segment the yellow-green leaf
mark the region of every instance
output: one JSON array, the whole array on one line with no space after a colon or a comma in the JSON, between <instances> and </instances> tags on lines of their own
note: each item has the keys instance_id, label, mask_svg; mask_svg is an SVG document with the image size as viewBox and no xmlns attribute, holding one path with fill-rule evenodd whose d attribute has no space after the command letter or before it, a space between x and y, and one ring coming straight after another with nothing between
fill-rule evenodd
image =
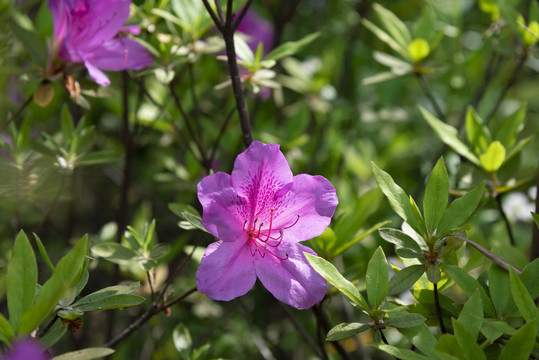
<instances>
[{"instance_id":1,"label":"yellow-green leaf","mask_svg":"<svg viewBox=\"0 0 539 360\"><path fill-rule=\"evenodd\" d=\"M410 57L413 62L420 62L428 56L430 52L430 46L426 40L419 38L415 38L407 47L408 53Z\"/></svg>"},{"instance_id":2,"label":"yellow-green leaf","mask_svg":"<svg viewBox=\"0 0 539 360\"><path fill-rule=\"evenodd\" d=\"M490 144L485 153L480 156L480 161L483 168L488 172L496 172L500 168L504 161L506 156L506 151L503 145L499 141L495 141Z\"/></svg>"}]
</instances>

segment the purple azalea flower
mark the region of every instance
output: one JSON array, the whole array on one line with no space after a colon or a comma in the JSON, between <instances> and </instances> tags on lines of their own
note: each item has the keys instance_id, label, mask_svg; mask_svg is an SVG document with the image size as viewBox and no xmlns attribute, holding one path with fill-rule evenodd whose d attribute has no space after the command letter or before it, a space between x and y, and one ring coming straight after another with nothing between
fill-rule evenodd
<instances>
[{"instance_id":1,"label":"purple azalea flower","mask_svg":"<svg viewBox=\"0 0 539 360\"><path fill-rule=\"evenodd\" d=\"M13 347L1 360L48 360L52 358L49 355L38 342L32 339L28 338L15 343Z\"/></svg>"},{"instance_id":2,"label":"purple azalea flower","mask_svg":"<svg viewBox=\"0 0 539 360\"><path fill-rule=\"evenodd\" d=\"M274 32L271 23L259 16L257 14L251 7L246 13L243 18L237 29L238 32L248 36L247 43L253 52L256 52L259 43L263 44L264 55L266 54L273 48Z\"/></svg>"},{"instance_id":3,"label":"purple azalea flower","mask_svg":"<svg viewBox=\"0 0 539 360\"><path fill-rule=\"evenodd\" d=\"M335 189L325 177L302 174L293 176L288 163L277 144L264 144L260 142L253 142L248 149L237 157L231 175L221 172L205 177L198 185L198 197L203 207L202 223L207 230L220 240L209 245L206 250L196 274L196 281L198 289L212 299L227 301L243 295L253 287L258 277L264 286L279 300L299 309L309 308L323 299L326 291L326 281L308 264L303 252L315 254L313 250L298 243L321 234L329 224L338 202Z\"/></svg>"},{"instance_id":4,"label":"purple azalea flower","mask_svg":"<svg viewBox=\"0 0 539 360\"><path fill-rule=\"evenodd\" d=\"M110 80L102 70L118 71L128 69L138 70L148 66L152 63L153 57L145 48L134 40L117 35L129 32L135 34L138 30L131 26L123 27L129 16L129 11L131 0L48 0L53 19L55 44L58 48L58 56L65 62L83 63L94 81L101 85L106 86L110 85Z\"/></svg>"}]
</instances>

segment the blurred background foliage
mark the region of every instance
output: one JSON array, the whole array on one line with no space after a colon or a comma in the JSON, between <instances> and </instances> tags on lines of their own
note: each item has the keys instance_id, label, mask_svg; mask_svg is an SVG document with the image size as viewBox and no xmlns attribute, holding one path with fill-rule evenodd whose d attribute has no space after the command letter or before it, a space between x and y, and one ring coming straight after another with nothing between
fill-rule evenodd
<instances>
[{"instance_id":1,"label":"blurred background foliage","mask_svg":"<svg viewBox=\"0 0 539 360\"><path fill-rule=\"evenodd\" d=\"M156 218L154 243L169 244L166 252L152 263L153 288L159 288L175 267L196 246L192 260L172 282L171 294L180 295L195 285L194 273L203 250L214 239L199 231L191 231L169 208L169 203L188 204L201 211L196 195L196 183L213 170L230 172L236 155L244 149L233 93L226 85L227 72L222 40L202 5L186 0L134 0L129 23L141 26L140 39L155 56L152 67L136 72L110 73L112 86L99 89L80 68L73 72L82 92L71 97L60 75L47 73L47 49L52 37L52 21L45 1L0 1L0 120L2 152L0 166L0 272L5 272L13 240L20 229L38 234L54 261L62 256L67 246L87 232L91 246L116 240L129 244L122 231L128 224L141 233L145 224ZM516 20L520 13L527 23L539 19L532 1L476 1L382 0L378 3L402 20L414 38L424 39L405 56L377 37L368 24L380 24L373 2L365 0L260 0L251 7L273 30L273 47L317 33L315 40L273 63L251 63L251 74L266 68L259 79L245 72L247 100L255 140L279 143L295 174L304 173L325 175L336 187L340 203L330 229L320 238L344 244L379 223L391 220L391 228L401 224L377 188L370 161L389 173L402 188L419 202L429 173L440 156L444 155L454 193L492 179L442 142L418 110L418 105L459 130L461 140L466 138L465 119L467 106L473 106L492 133L523 105L527 104L519 139L538 133L538 61L533 39L527 41ZM305 359L318 357L318 341L326 336L319 316L326 316L332 325L357 318L359 313L331 290L325 301L325 315L308 310L297 311L279 303L259 284L255 290L232 302L213 302L198 292L171 308L169 314L154 316L148 324L121 343L113 359L229 358ZM498 171L499 180L510 187L501 197L515 240L511 247L506 225L494 197L486 201L473 219L469 237L522 268L532 256L532 217L537 189L538 141L533 141ZM53 348L55 353L101 344L127 326L150 301L136 308L85 315L80 331L67 335ZM324 254L362 290L368 260L380 244L390 262L403 266L393 249L372 231L339 254ZM90 279L81 296L128 279L146 282L137 294L150 297L145 269L124 261L120 267L95 256L89 263ZM373 339L367 334L346 340L343 345L356 358L383 358L379 351L364 345ZM459 249L459 265L478 275L490 266L489 260L465 247ZM308 242L321 253L320 239ZM5 284L0 281L0 298L5 297ZM398 334L389 333L390 342L398 341ZM332 346L325 344L332 357L337 357Z\"/></svg>"}]
</instances>

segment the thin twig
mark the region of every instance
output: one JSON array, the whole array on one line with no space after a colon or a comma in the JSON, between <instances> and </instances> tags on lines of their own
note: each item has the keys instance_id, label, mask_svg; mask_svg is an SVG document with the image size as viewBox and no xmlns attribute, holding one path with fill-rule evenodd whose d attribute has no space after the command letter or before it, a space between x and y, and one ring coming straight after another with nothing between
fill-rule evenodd
<instances>
[{"instance_id":1,"label":"thin twig","mask_svg":"<svg viewBox=\"0 0 539 360\"><path fill-rule=\"evenodd\" d=\"M500 94L493 107L489 113L485 120L487 124L493 117L501 103L510 89L517 81L518 77L527 57L527 51L524 49L517 62L510 76L508 81Z\"/></svg>"},{"instance_id":2,"label":"thin twig","mask_svg":"<svg viewBox=\"0 0 539 360\"><path fill-rule=\"evenodd\" d=\"M153 287L150 271L147 271L146 273L151 295L151 297L152 303L155 299L155 293Z\"/></svg>"},{"instance_id":3,"label":"thin twig","mask_svg":"<svg viewBox=\"0 0 539 360\"><path fill-rule=\"evenodd\" d=\"M443 320L439 299L437 283L433 283L434 289L434 299L437 317L440 325L440 327L442 334L446 334L446 329Z\"/></svg>"},{"instance_id":4,"label":"thin twig","mask_svg":"<svg viewBox=\"0 0 539 360\"><path fill-rule=\"evenodd\" d=\"M465 237L461 236L457 234L450 235L456 237L466 242L487 257L497 265L504 269L508 272L510 267L514 269L514 270L519 276L522 272L520 269L494 254L484 247Z\"/></svg>"},{"instance_id":5,"label":"thin twig","mask_svg":"<svg viewBox=\"0 0 539 360\"><path fill-rule=\"evenodd\" d=\"M381 328L377 330L379 331L382 341L387 345L389 345L389 343L386 338Z\"/></svg>"},{"instance_id":6,"label":"thin twig","mask_svg":"<svg viewBox=\"0 0 539 360\"><path fill-rule=\"evenodd\" d=\"M37 337L40 338L41 338L48 333L48 332L59 318L59 317L56 313L55 315L43 330L43 331L39 333Z\"/></svg>"},{"instance_id":7,"label":"thin twig","mask_svg":"<svg viewBox=\"0 0 539 360\"><path fill-rule=\"evenodd\" d=\"M510 241L511 245L515 246L515 242L511 225L503 208L500 194L496 194L495 198L497 202L499 210L500 213L504 221Z\"/></svg>"},{"instance_id":8,"label":"thin twig","mask_svg":"<svg viewBox=\"0 0 539 360\"><path fill-rule=\"evenodd\" d=\"M252 0L247 0L246 4L243 7L241 11L235 20L233 25L232 28L234 32L238 27L243 19L249 8L252 2Z\"/></svg>"},{"instance_id":9,"label":"thin twig","mask_svg":"<svg viewBox=\"0 0 539 360\"><path fill-rule=\"evenodd\" d=\"M294 314L289 308L288 306L283 304L284 303L279 302L286 315L289 319L294 327L299 333L302 337L316 353L320 357L322 357L321 350L317 346L315 342L304 327L299 323Z\"/></svg>"},{"instance_id":10,"label":"thin twig","mask_svg":"<svg viewBox=\"0 0 539 360\"><path fill-rule=\"evenodd\" d=\"M423 74L419 73L416 73L416 75L419 80L424 92L434 109L437 114L438 118L443 121L445 121L445 116L439 105L434 97L432 92Z\"/></svg>"},{"instance_id":11,"label":"thin twig","mask_svg":"<svg viewBox=\"0 0 539 360\"><path fill-rule=\"evenodd\" d=\"M155 315L163 311L167 308L186 298L188 296L195 292L198 289L195 287L185 293L181 296L173 300L167 304L160 305L153 303L151 307L141 316L132 323L125 329L119 334L102 346L103 347L109 348L114 346L125 339L132 333L138 329L143 325L150 319Z\"/></svg>"},{"instance_id":12,"label":"thin twig","mask_svg":"<svg viewBox=\"0 0 539 360\"><path fill-rule=\"evenodd\" d=\"M14 119L18 118L23 111L31 102L33 98L33 94L32 93L25 101L8 119L4 122L0 128L0 133L4 131L7 127Z\"/></svg>"},{"instance_id":13,"label":"thin twig","mask_svg":"<svg viewBox=\"0 0 539 360\"><path fill-rule=\"evenodd\" d=\"M323 302L321 302L313 307L313 310L315 313L319 330L321 330L327 334L331 329L329 322L326 317L322 306ZM330 341L330 342L341 357L343 359L347 360L351 359L350 356L339 341ZM322 340L321 349L324 354L325 352L325 348ZM326 355L327 357L327 352Z\"/></svg>"}]
</instances>

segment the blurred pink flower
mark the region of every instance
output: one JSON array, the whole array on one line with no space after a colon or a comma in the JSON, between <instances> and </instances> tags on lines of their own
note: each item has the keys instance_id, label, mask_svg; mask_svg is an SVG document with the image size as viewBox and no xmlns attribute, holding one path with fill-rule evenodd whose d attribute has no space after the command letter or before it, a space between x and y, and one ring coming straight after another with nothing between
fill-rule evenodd
<instances>
[{"instance_id":1,"label":"blurred pink flower","mask_svg":"<svg viewBox=\"0 0 539 360\"><path fill-rule=\"evenodd\" d=\"M202 223L209 232L219 239L207 247L196 274L197 288L212 299L227 301L245 294L252 288L258 277L264 286L279 300L299 309L309 308L323 299L326 291L326 281L307 262L303 252L315 254L313 250L298 243L321 234L329 224L338 202L335 189L325 177L302 174L293 176L288 163L277 144L264 144L260 142L253 142L248 149L237 157L231 175L221 172L205 177L198 185L198 196L203 208Z\"/></svg>"},{"instance_id":2,"label":"blurred pink flower","mask_svg":"<svg viewBox=\"0 0 539 360\"><path fill-rule=\"evenodd\" d=\"M127 38L117 35L128 32L135 33L140 30L134 26L122 27L128 18L131 0L49 0L49 7L53 16L55 45L58 50L58 56L65 62L83 63L91 76L98 84L105 86L110 85L110 80L102 70L118 71L128 69L138 70L148 66L152 63L153 57L144 47L132 39Z\"/></svg>"},{"instance_id":3,"label":"blurred pink flower","mask_svg":"<svg viewBox=\"0 0 539 360\"><path fill-rule=\"evenodd\" d=\"M13 348L6 354L0 360L48 360L52 358L49 355L37 341L29 338L20 341L14 344Z\"/></svg>"},{"instance_id":4,"label":"blurred pink flower","mask_svg":"<svg viewBox=\"0 0 539 360\"><path fill-rule=\"evenodd\" d=\"M257 14L251 7L246 13L238 27L237 31L247 36L247 43L253 52L256 52L259 43L263 44L264 55L268 53L273 48L274 34L273 27L270 22L259 16Z\"/></svg>"}]
</instances>

